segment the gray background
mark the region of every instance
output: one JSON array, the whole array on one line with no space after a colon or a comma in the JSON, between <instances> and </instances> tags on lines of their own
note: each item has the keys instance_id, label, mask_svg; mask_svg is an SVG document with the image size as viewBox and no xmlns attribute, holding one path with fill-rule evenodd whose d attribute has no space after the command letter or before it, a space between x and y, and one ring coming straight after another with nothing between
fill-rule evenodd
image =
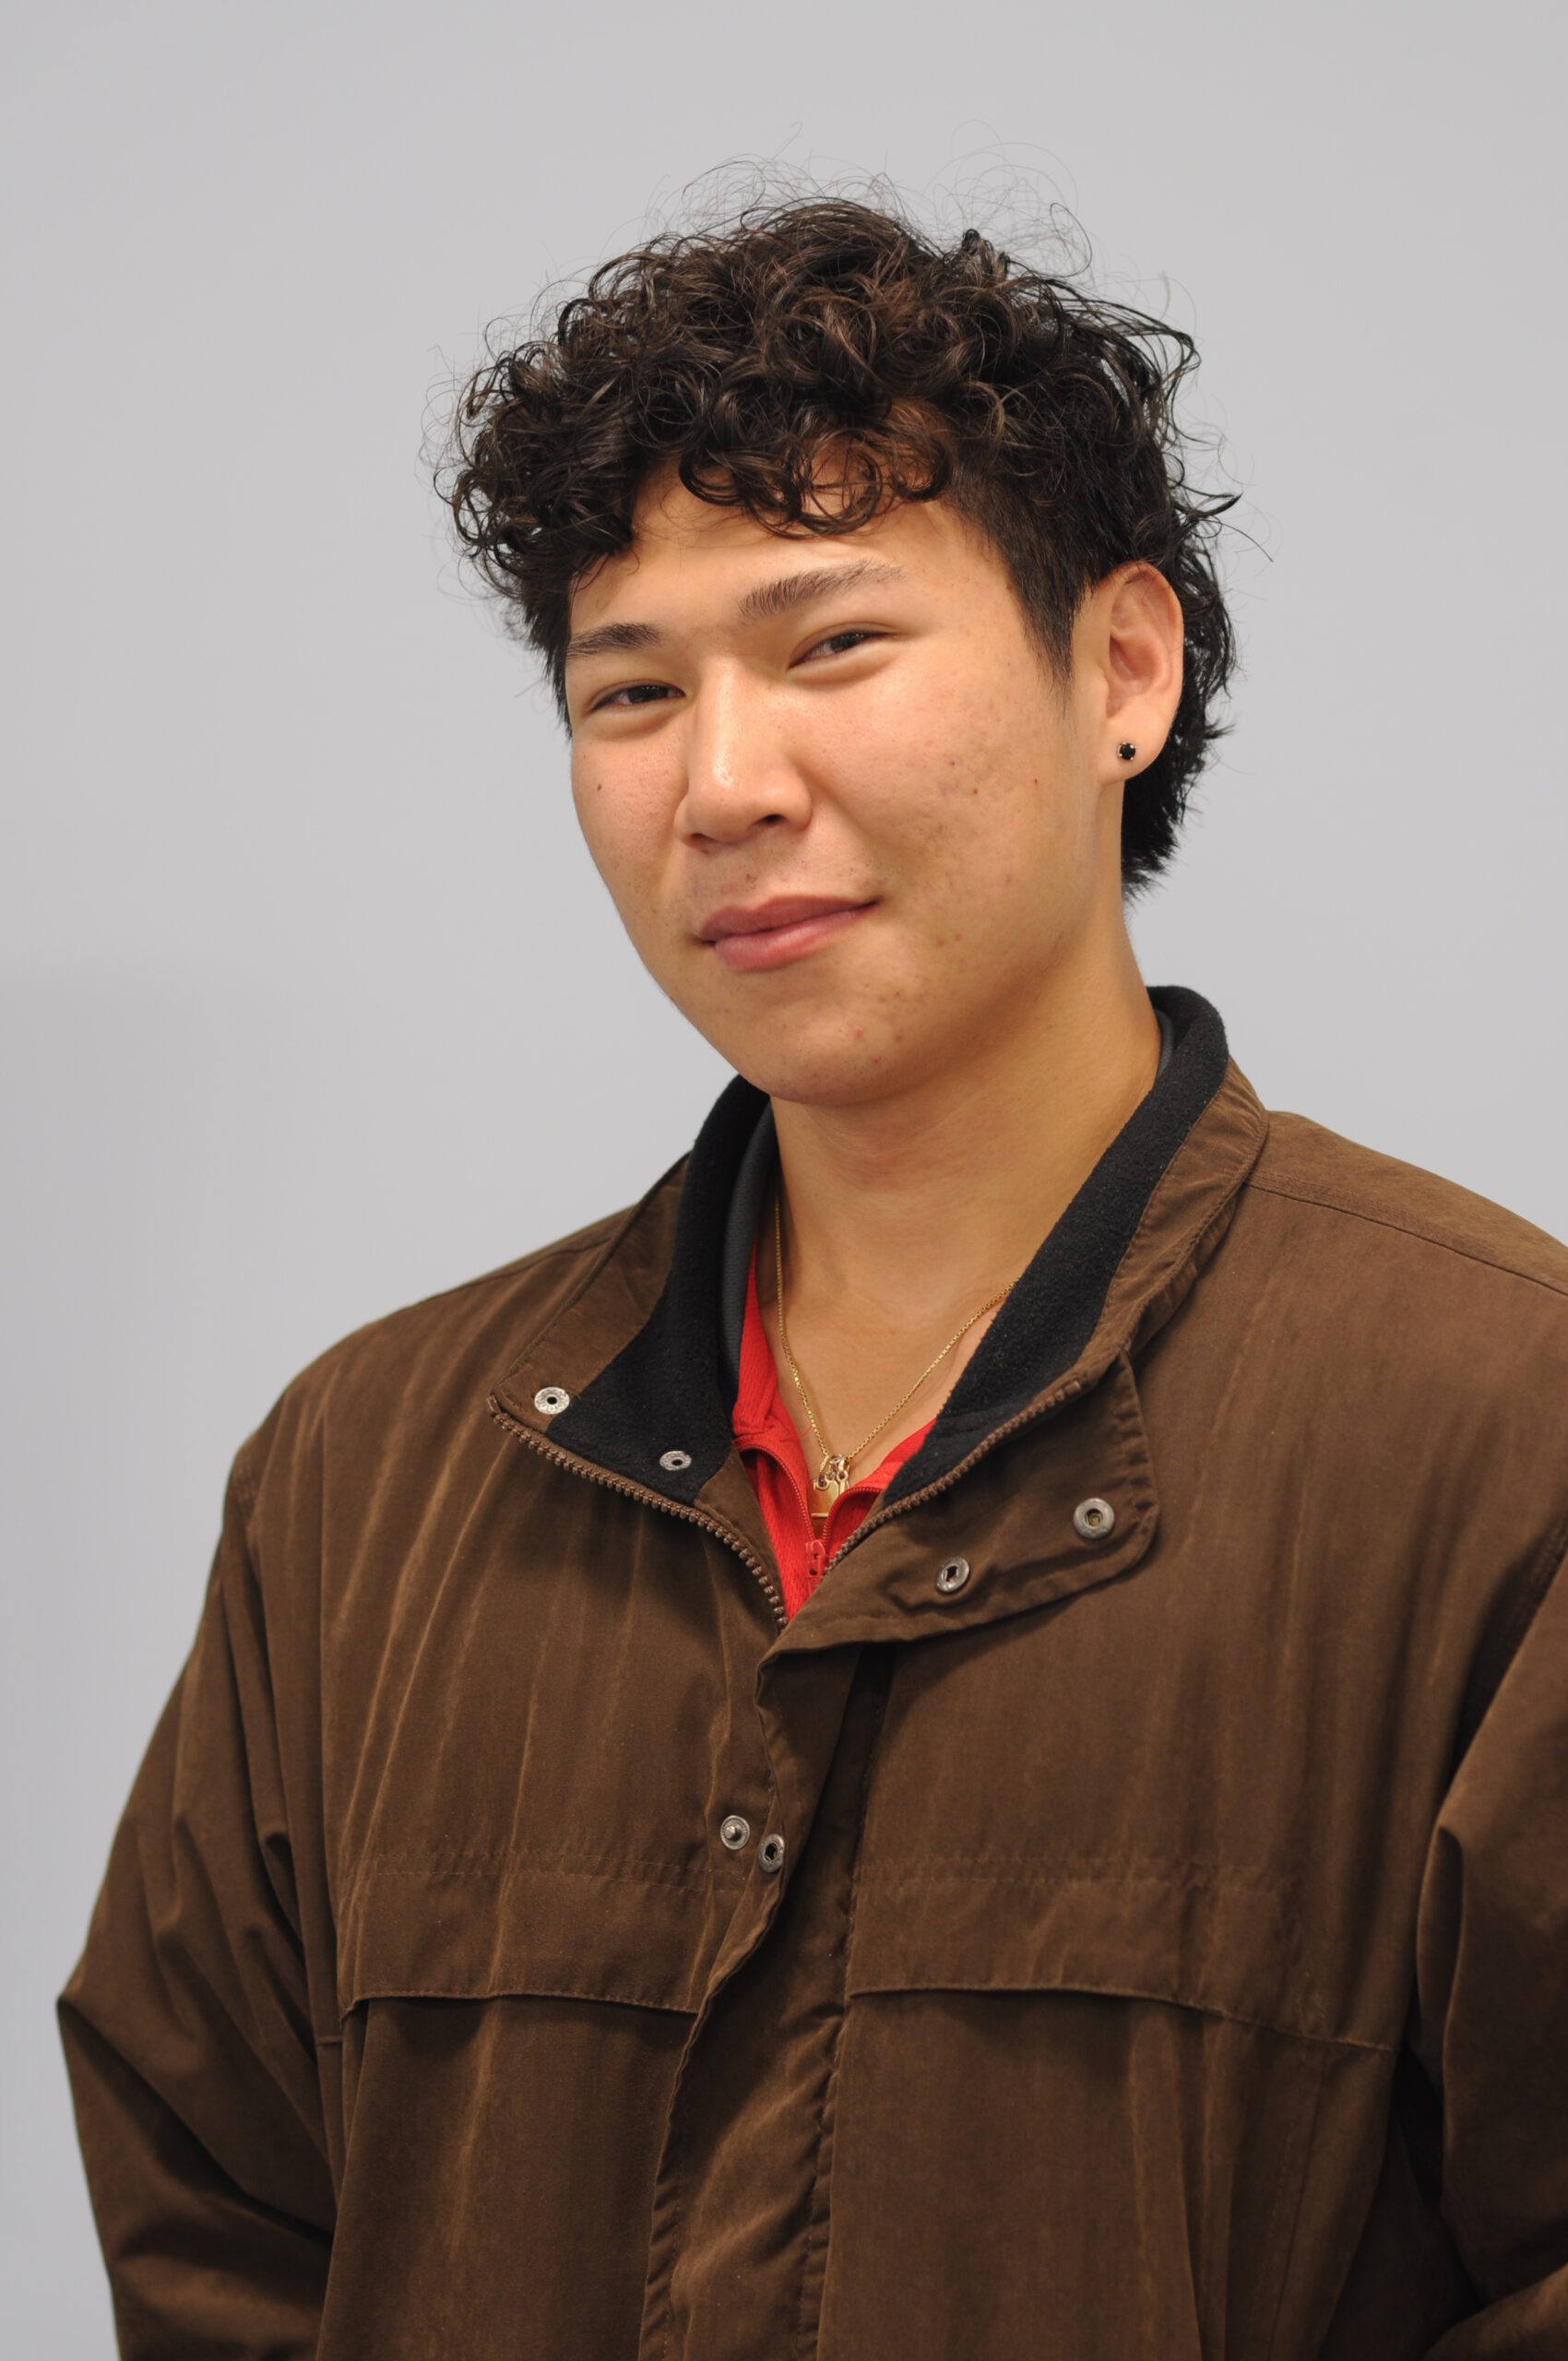
<instances>
[{"instance_id":1,"label":"gray background","mask_svg":"<svg viewBox=\"0 0 1568 2361\"><path fill-rule=\"evenodd\" d=\"M627 241L693 177L729 157L767 156L830 176L878 170L951 222L997 201L1010 174L1077 210L1112 291L1170 308L1205 351L1195 406L1245 495L1229 564L1246 656L1233 734L1174 872L1135 921L1146 974L1207 991L1261 1092L1568 1230L1561 666L1562 12L1541 6L1051 6L529 8L526 6L21 6L12 0L6 154L4 968L4 1916L0 2347L28 2356L108 2355L112 2335L52 2021L132 1773L194 1630L229 1456L295 1369L348 1327L623 1204L683 1150L727 1072L642 977L573 831L563 742L526 663L461 587L417 456L432 391L472 355L484 322Z\"/></svg>"}]
</instances>

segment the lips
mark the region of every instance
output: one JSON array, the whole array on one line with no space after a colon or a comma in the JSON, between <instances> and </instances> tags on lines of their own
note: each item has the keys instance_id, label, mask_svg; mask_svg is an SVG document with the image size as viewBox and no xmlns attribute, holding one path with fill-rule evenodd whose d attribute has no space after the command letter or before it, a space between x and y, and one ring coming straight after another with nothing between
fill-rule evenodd
<instances>
[{"instance_id":1,"label":"lips","mask_svg":"<svg viewBox=\"0 0 1568 2361\"><path fill-rule=\"evenodd\" d=\"M699 929L702 939L712 942L737 935L759 933L791 926L810 919L832 916L867 907L848 897L781 896L750 909L728 906L714 913Z\"/></svg>"},{"instance_id":2,"label":"lips","mask_svg":"<svg viewBox=\"0 0 1568 2361\"><path fill-rule=\"evenodd\" d=\"M747 910L734 906L713 913L701 930L717 960L732 973L746 973L786 966L817 950L860 922L875 905L872 901L858 903L840 897L782 896Z\"/></svg>"}]
</instances>

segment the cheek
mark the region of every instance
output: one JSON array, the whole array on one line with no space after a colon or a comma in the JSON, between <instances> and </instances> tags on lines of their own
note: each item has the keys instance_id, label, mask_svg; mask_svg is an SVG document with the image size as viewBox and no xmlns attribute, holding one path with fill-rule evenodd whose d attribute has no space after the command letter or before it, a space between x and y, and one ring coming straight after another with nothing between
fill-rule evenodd
<instances>
[{"instance_id":1,"label":"cheek","mask_svg":"<svg viewBox=\"0 0 1568 2361\"><path fill-rule=\"evenodd\" d=\"M655 889L666 833L654 800L635 777L616 777L613 766L589 753L573 756L571 778L574 807L588 850L624 919L630 924L638 909L646 906Z\"/></svg>"},{"instance_id":2,"label":"cheek","mask_svg":"<svg viewBox=\"0 0 1568 2361\"><path fill-rule=\"evenodd\" d=\"M1020 700L1004 683L983 680L958 693L945 681L925 697L906 699L896 714L863 716L866 726L844 775L852 785L843 800L867 840L896 860L907 882L937 887L956 906L983 906L1009 884L1051 870L1070 855L1073 825L1059 738L1035 711L1020 713Z\"/></svg>"},{"instance_id":3,"label":"cheek","mask_svg":"<svg viewBox=\"0 0 1568 2361\"><path fill-rule=\"evenodd\" d=\"M977 730L972 701L949 683L924 681L912 666L894 668L853 694L796 719L794 754L814 796L818 823L840 821L878 861L890 864L909 882L930 863L943 860L949 840L960 836L990 768L989 753Z\"/></svg>"}]
</instances>

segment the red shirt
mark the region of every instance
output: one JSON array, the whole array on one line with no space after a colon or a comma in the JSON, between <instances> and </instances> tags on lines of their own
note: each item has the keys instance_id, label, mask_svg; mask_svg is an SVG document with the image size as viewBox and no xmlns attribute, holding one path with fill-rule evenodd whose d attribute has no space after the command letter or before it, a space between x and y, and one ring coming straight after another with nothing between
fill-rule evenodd
<instances>
[{"instance_id":1,"label":"red shirt","mask_svg":"<svg viewBox=\"0 0 1568 2361\"><path fill-rule=\"evenodd\" d=\"M792 1617L818 1583L826 1562L864 1520L879 1493L924 1439L933 1420L901 1439L873 1469L853 1481L835 1501L818 1538L811 1518L808 1468L799 1437L780 1396L776 1366L761 1316L756 1284L756 1249L754 1241L741 1346L738 1392L732 1418L732 1432L759 1501L781 1575L786 1613Z\"/></svg>"}]
</instances>

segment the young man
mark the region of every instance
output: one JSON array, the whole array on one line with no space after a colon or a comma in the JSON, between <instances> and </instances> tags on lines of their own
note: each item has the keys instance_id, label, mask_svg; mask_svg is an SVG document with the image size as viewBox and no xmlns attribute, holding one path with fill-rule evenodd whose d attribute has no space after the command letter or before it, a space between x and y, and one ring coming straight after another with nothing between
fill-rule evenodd
<instances>
[{"instance_id":1,"label":"young man","mask_svg":"<svg viewBox=\"0 0 1568 2361\"><path fill-rule=\"evenodd\" d=\"M686 1157L631 1209L347 1340L296 1382L239 1455L199 1636L138 1777L61 2020L125 2354L849 2361L1559 2355L1568 2351L1568 1252L1485 1202L1259 1105L1202 999L1141 983L1123 901L1166 857L1229 663L1229 632L1169 406L1185 340L1001 257L973 232L944 252L880 211L823 201L632 254L469 390L451 493L466 539L545 658L569 725L576 812L632 941L666 993L737 1070Z\"/></svg>"}]
</instances>

